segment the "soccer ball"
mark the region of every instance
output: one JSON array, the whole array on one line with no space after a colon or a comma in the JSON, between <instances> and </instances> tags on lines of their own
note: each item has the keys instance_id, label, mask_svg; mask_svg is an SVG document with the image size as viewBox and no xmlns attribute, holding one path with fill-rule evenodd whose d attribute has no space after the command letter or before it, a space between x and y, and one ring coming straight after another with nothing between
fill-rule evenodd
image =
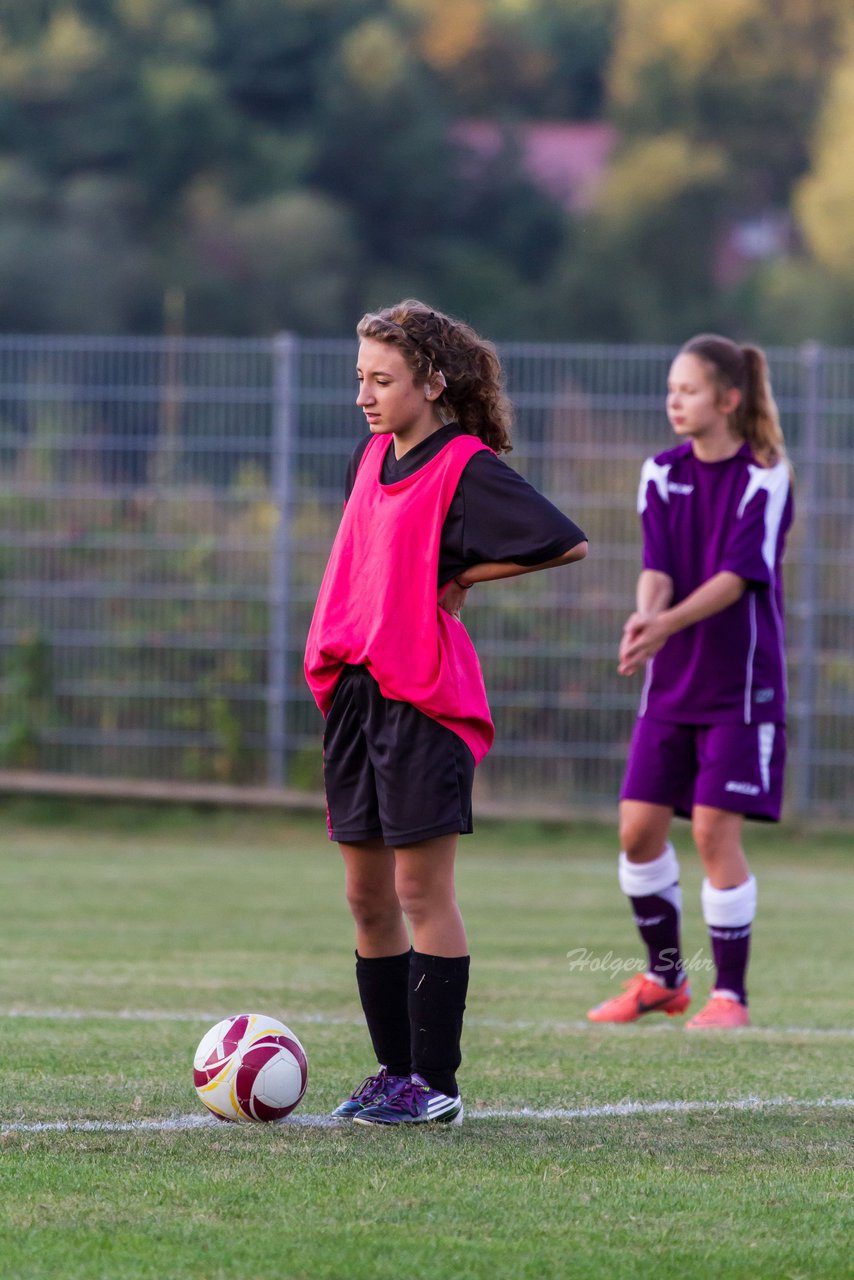
<instances>
[{"instance_id":1,"label":"soccer ball","mask_svg":"<svg viewBox=\"0 0 854 1280\"><path fill-rule=\"evenodd\" d=\"M290 1029L278 1020L255 1014L238 1014L220 1021L203 1036L195 1053L193 1076L197 1094L207 1109L220 1119L228 1121L273 1121L282 1119L293 1111L303 1096L307 1083L307 1058L302 1045Z\"/></svg>"}]
</instances>

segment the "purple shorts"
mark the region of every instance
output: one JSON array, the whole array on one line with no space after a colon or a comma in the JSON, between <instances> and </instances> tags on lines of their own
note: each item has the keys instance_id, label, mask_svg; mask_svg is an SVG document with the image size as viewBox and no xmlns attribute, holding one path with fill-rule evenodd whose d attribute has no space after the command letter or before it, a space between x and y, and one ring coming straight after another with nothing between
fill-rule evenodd
<instances>
[{"instance_id":1,"label":"purple shorts","mask_svg":"<svg viewBox=\"0 0 854 1280\"><path fill-rule=\"evenodd\" d=\"M786 731L783 725L771 723L754 725L732 724L694 725L657 721L645 716L637 720L620 798L671 807L679 816L690 817L695 804L737 813L756 820L779 821L782 806L784 769L786 756Z\"/></svg>"}]
</instances>

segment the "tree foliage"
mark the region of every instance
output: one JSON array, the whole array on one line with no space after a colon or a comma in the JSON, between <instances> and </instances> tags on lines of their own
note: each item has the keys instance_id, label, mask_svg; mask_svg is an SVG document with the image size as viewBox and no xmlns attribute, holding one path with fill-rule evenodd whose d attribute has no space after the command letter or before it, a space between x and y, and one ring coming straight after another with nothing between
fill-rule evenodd
<instances>
[{"instance_id":1,"label":"tree foliage","mask_svg":"<svg viewBox=\"0 0 854 1280\"><path fill-rule=\"evenodd\" d=\"M608 79L611 110L622 140L599 206L584 231L585 261L575 261L576 295L584 301L603 278L610 283L610 336L679 338L692 329L716 326L738 332L774 329L770 297L778 295L782 280L809 279L816 290L822 288L821 273L773 269L763 260L741 263L736 281L728 280L724 263L739 227L755 217L771 217L783 226L797 186L811 163L811 143L829 77L839 60L846 0L723 0L701 7L692 0L622 0ZM818 305L811 310L816 317L833 312ZM839 154L837 182L846 163ZM828 173L824 188L827 198L832 180ZM840 210L828 210L830 226Z\"/></svg>"},{"instance_id":2,"label":"tree foliage","mask_svg":"<svg viewBox=\"0 0 854 1280\"><path fill-rule=\"evenodd\" d=\"M0 323L9 328L157 331L166 294L178 288L186 298L186 324L193 330L256 334L288 326L315 333L348 330L359 307L381 299L383 285L421 280L438 298L464 298L476 323L489 320L476 289L459 277L493 281L489 309L505 291L505 328L520 323L531 290L547 271L565 235L565 214L527 179L512 151L466 175L449 135L452 120L501 97L508 114L525 115L513 94L558 101L593 112L599 104L611 0L539 0L513 5L501 0L433 0L423 6L404 0L8 0L0 6ZM556 89L571 59L585 63L585 75L571 91ZM501 56L515 43L522 79L505 84ZM569 37L587 32L578 48Z\"/></svg>"},{"instance_id":3,"label":"tree foliage","mask_svg":"<svg viewBox=\"0 0 854 1280\"><path fill-rule=\"evenodd\" d=\"M252 335L290 327L309 334L348 332L360 309L419 291L500 337L677 338L694 322L770 326L798 308L775 305L795 280L818 292L851 272L850 45L845 44L847 0L655 0L252 0L0 0L0 325L7 329L160 332L165 298L181 296L188 330ZM527 175L513 129L536 120L592 121L608 116L622 138L595 208L583 217L557 206ZM734 285L719 278L720 247L739 220L791 208L794 202L806 249L793 248L793 263L762 263ZM455 122L482 117L506 126L506 143L494 157L467 166L455 142ZM810 313L832 331L842 304L817 301Z\"/></svg>"},{"instance_id":4,"label":"tree foliage","mask_svg":"<svg viewBox=\"0 0 854 1280\"><path fill-rule=\"evenodd\" d=\"M839 272L854 283L854 168L851 161L851 142L854 135L854 20L849 25L847 51L835 69L817 131L813 169L797 190L796 207L805 237L818 263L833 272Z\"/></svg>"},{"instance_id":5,"label":"tree foliage","mask_svg":"<svg viewBox=\"0 0 854 1280\"><path fill-rule=\"evenodd\" d=\"M645 0L624 0L610 80L617 117L627 135L651 134L677 126L694 141L720 146L731 159L733 184L744 203L786 200L792 183L806 168L811 130L828 72L838 54L840 0L717 0L713 5L699 6L692 0L661 0L652 6Z\"/></svg>"}]
</instances>

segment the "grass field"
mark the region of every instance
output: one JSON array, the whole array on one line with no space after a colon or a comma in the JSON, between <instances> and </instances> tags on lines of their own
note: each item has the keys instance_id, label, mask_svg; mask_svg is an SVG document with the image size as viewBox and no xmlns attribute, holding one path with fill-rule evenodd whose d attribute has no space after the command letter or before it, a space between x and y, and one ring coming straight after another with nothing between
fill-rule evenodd
<instances>
[{"instance_id":1,"label":"grass field","mask_svg":"<svg viewBox=\"0 0 854 1280\"><path fill-rule=\"evenodd\" d=\"M0 887L0 1274L6 1280L267 1279L405 1280L722 1277L852 1277L854 1121L850 838L751 830L750 856L761 890L750 984L754 1029L686 1036L677 1018L599 1029L583 1022L586 1008L615 991L641 959L628 911L617 887L614 833L606 829L486 826L462 844L458 885L474 954L461 1079L468 1115L463 1129L398 1133L322 1124L325 1115L372 1066L352 982L352 937L337 857L318 820L21 802L4 806ZM204 1118L192 1088L190 1063L197 1040L212 1021L245 1008L282 1017L303 1040L310 1058L310 1089L292 1121L276 1126L227 1126ZM685 939L698 1005L709 986L697 867L682 827L677 833L685 895Z\"/></svg>"}]
</instances>

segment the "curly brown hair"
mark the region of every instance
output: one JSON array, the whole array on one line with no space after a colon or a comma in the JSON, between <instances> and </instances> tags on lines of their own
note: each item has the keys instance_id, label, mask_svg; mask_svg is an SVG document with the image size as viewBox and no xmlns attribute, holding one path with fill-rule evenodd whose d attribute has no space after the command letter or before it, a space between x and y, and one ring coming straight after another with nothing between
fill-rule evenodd
<instances>
[{"instance_id":1,"label":"curly brown hair","mask_svg":"<svg viewBox=\"0 0 854 1280\"><path fill-rule=\"evenodd\" d=\"M456 421L463 430L477 437L497 453L509 452L512 409L503 388L502 368L493 344L482 338L467 324L442 313L415 299L407 299L362 318L357 327L358 337L390 343L401 351L411 369L417 385L421 385L438 373L444 374L446 385L436 404L446 421Z\"/></svg>"}]
</instances>

